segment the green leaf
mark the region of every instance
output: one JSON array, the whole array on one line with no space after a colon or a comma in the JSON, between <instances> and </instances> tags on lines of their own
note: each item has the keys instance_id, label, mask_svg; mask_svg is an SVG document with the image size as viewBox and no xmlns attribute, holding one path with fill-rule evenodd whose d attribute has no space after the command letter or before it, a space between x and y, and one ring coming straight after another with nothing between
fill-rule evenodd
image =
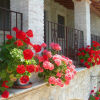
<instances>
[{"instance_id":1,"label":"green leaf","mask_svg":"<svg viewBox=\"0 0 100 100\"><path fill-rule=\"evenodd\" d=\"M6 73L4 69L1 73L0 71L0 76L2 79L6 78Z\"/></svg>"},{"instance_id":2,"label":"green leaf","mask_svg":"<svg viewBox=\"0 0 100 100\"><path fill-rule=\"evenodd\" d=\"M18 74L17 73L16 78L19 78L23 75L19 74Z\"/></svg>"},{"instance_id":3,"label":"green leaf","mask_svg":"<svg viewBox=\"0 0 100 100\"><path fill-rule=\"evenodd\" d=\"M95 100L95 97L91 95L90 94L90 99L88 100Z\"/></svg>"},{"instance_id":4,"label":"green leaf","mask_svg":"<svg viewBox=\"0 0 100 100\"><path fill-rule=\"evenodd\" d=\"M38 77L42 78L43 76L43 74L42 73L38 73Z\"/></svg>"},{"instance_id":5,"label":"green leaf","mask_svg":"<svg viewBox=\"0 0 100 100\"><path fill-rule=\"evenodd\" d=\"M0 87L0 89L3 93L5 91L5 87Z\"/></svg>"},{"instance_id":6,"label":"green leaf","mask_svg":"<svg viewBox=\"0 0 100 100\"><path fill-rule=\"evenodd\" d=\"M10 82L6 83L7 86L12 87L13 86L13 82L12 81L8 81Z\"/></svg>"}]
</instances>

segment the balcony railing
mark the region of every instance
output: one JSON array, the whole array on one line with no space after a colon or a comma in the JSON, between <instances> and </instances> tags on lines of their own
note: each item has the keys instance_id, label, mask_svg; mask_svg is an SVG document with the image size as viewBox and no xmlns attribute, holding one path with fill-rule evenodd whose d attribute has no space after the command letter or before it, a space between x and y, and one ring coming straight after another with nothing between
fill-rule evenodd
<instances>
[{"instance_id":1,"label":"balcony railing","mask_svg":"<svg viewBox=\"0 0 100 100\"><path fill-rule=\"evenodd\" d=\"M10 34L15 35L13 34L12 34L12 30L10 30L14 27L17 27L22 30L23 30L23 22L22 24L23 20L23 14L19 12L14 11L4 8L0 7L0 44L3 43L5 43L6 38L6 34Z\"/></svg>"},{"instance_id":2,"label":"balcony railing","mask_svg":"<svg viewBox=\"0 0 100 100\"><path fill-rule=\"evenodd\" d=\"M91 43L92 45L92 41L96 41L100 43L100 36L92 34L91 35Z\"/></svg>"},{"instance_id":3,"label":"balcony railing","mask_svg":"<svg viewBox=\"0 0 100 100\"><path fill-rule=\"evenodd\" d=\"M67 27L66 26L55 23L49 21L45 21L44 25L45 24L44 32L45 32L44 38L45 36L45 41L48 45L48 49L49 48L49 44L52 42L59 43L61 45L62 49L59 53L60 54L64 55L70 58L74 61L74 64L79 65L79 62L77 54L78 53L78 49L82 47L84 47L84 40L83 31L82 31L75 29Z\"/></svg>"}]
</instances>

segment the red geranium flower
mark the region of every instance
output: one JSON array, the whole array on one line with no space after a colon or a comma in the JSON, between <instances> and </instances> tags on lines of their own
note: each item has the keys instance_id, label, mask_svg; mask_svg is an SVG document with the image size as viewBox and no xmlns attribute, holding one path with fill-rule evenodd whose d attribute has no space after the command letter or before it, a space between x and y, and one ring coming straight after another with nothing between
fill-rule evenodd
<instances>
[{"instance_id":1,"label":"red geranium flower","mask_svg":"<svg viewBox=\"0 0 100 100\"><path fill-rule=\"evenodd\" d=\"M91 66L89 65L85 66L89 69Z\"/></svg>"},{"instance_id":2,"label":"red geranium flower","mask_svg":"<svg viewBox=\"0 0 100 100\"><path fill-rule=\"evenodd\" d=\"M82 54L80 53L76 54L79 56Z\"/></svg>"},{"instance_id":3,"label":"red geranium flower","mask_svg":"<svg viewBox=\"0 0 100 100\"><path fill-rule=\"evenodd\" d=\"M23 84L27 84L29 81L29 76L25 75L26 76L22 76L20 79L20 83Z\"/></svg>"},{"instance_id":4,"label":"red geranium flower","mask_svg":"<svg viewBox=\"0 0 100 100\"><path fill-rule=\"evenodd\" d=\"M30 39L27 37L24 39L23 40L26 44L30 44Z\"/></svg>"},{"instance_id":5,"label":"red geranium flower","mask_svg":"<svg viewBox=\"0 0 100 100\"><path fill-rule=\"evenodd\" d=\"M21 40L17 40L14 44L16 44L18 47L23 46L23 42Z\"/></svg>"},{"instance_id":6,"label":"red geranium flower","mask_svg":"<svg viewBox=\"0 0 100 100\"><path fill-rule=\"evenodd\" d=\"M48 56L47 55L43 55L43 60L48 60Z\"/></svg>"},{"instance_id":7,"label":"red geranium flower","mask_svg":"<svg viewBox=\"0 0 100 100\"><path fill-rule=\"evenodd\" d=\"M81 53L83 57L85 54L84 52Z\"/></svg>"},{"instance_id":8,"label":"red geranium flower","mask_svg":"<svg viewBox=\"0 0 100 100\"><path fill-rule=\"evenodd\" d=\"M84 61L84 59L81 59L80 62L83 63Z\"/></svg>"},{"instance_id":9,"label":"red geranium flower","mask_svg":"<svg viewBox=\"0 0 100 100\"><path fill-rule=\"evenodd\" d=\"M14 31L17 33L18 31L19 33L19 29L16 27L14 27L13 30Z\"/></svg>"},{"instance_id":10,"label":"red geranium flower","mask_svg":"<svg viewBox=\"0 0 100 100\"><path fill-rule=\"evenodd\" d=\"M80 49L79 47L79 51L82 51L81 47Z\"/></svg>"},{"instance_id":11,"label":"red geranium flower","mask_svg":"<svg viewBox=\"0 0 100 100\"><path fill-rule=\"evenodd\" d=\"M95 100L99 100L99 97L95 97Z\"/></svg>"},{"instance_id":12,"label":"red geranium flower","mask_svg":"<svg viewBox=\"0 0 100 100\"><path fill-rule=\"evenodd\" d=\"M91 90L91 93L94 93L94 90Z\"/></svg>"},{"instance_id":13,"label":"red geranium flower","mask_svg":"<svg viewBox=\"0 0 100 100\"><path fill-rule=\"evenodd\" d=\"M33 47L36 52L37 53L41 51L41 46L39 45L33 45Z\"/></svg>"},{"instance_id":14,"label":"red geranium flower","mask_svg":"<svg viewBox=\"0 0 100 100\"><path fill-rule=\"evenodd\" d=\"M26 65L26 70L31 73L34 72L34 65Z\"/></svg>"},{"instance_id":15,"label":"red geranium flower","mask_svg":"<svg viewBox=\"0 0 100 100\"><path fill-rule=\"evenodd\" d=\"M7 36L6 34L6 38L9 40L13 38L12 36L8 34Z\"/></svg>"},{"instance_id":16,"label":"red geranium flower","mask_svg":"<svg viewBox=\"0 0 100 100\"><path fill-rule=\"evenodd\" d=\"M90 58L88 58L88 62L92 62L92 59Z\"/></svg>"},{"instance_id":17,"label":"red geranium flower","mask_svg":"<svg viewBox=\"0 0 100 100\"><path fill-rule=\"evenodd\" d=\"M85 62L85 66L89 65L88 64L88 62Z\"/></svg>"},{"instance_id":18,"label":"red geranium flower","mask_svg":"<svg viewBox=\"0 0 100 100\"><path fill-rule=\"evenodd\" d=\"M83 47L80 49L85 50L85 48Z\"/></svg>"},{"instance_id":19,"label":"red geranium flower","mask_svg":"<svg viewBox=\"0 0 100 100\"><path fill-rule=\"evenodd\" d=\"M32 59L32 58L34 54L32 51L33 50L27 49L23 51L24 58L25 60L29 60Z\"/></svg>"},{"instance_id":20,"label":"red geranium flower","mask_svg":"<svg viewBox=\"0 0 100 100\"><path fill-rule=\"evenodd\" d=\"M10 44L9 40L8 42L7 40L6 44Z\"/></svg>"},{"instance_id":21,"label":"red geranium flower","mask_svg":"<svg viewBox=\"0 0 100 100\"><path fill-rule=\"evenodd\" d=\"M3 87L8 88L10 87L5 84L9 82L7 81L3 81L2 86Z\"/></svg>"},{"instance_id":22,"label":"red geranium flower","mask_svg":"<svg viewBox=\"0 0 100 100\"><path fill-rule=\"evenodd\" d=\"M25 72L25 68L24 65L18 65L16 71L17 69L17 73L22 74Z\"/></svg>"},{"instance_id":23,"label":"red geranium flower","mask_svg":"<svg viewBox=\"0 0 100 100\"><path fill-rule=\"evenodd\" d=\"M26 37L26 33L21 31L20 30L17 34L16 32L16 38L19 39L24 40Z\"/></svg>"},{"instance_id":24,"label":"red geranium flower","mask_svg":"<svg viewBox=\"0 0 100 100\"><path fill-rule=\"evenodd\" d=\"M41 66L37 65L35 67L35 72L38 72L40 67Z\"/></svg>"},{"instance_id":25,"label":"red geranium flower","mask_svg":"<svg viewBox=\"0 0 100 100\"><path fill-rule=\"evenodd\" d=\"M28 30L26 33L28 37L33 37L33 33L32 30Z\"/></svg>"},{"instance_id":26,"label":"red geranium flower","mask_svg":"<svg viewBox=\"0 0 100 100\"><path fill-rule=\"evenodd\" d=\"M1 94L2 98L8 98L9 97L9 93L6 89L2 94L2 96Z\"/></svg>"}]
</instances>

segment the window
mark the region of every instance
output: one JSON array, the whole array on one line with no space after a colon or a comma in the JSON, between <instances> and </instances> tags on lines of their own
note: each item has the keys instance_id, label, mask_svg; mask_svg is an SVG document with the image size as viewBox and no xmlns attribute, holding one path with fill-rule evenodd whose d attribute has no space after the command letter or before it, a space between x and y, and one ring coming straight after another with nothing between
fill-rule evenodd
<instances>
[{"instance_id":1,"label":"window","mask_svg":"<svg viewBox=\"0 0 100 100\"><path fill-rule=\"evenodd\" d=\"M4 10L0 9L0 30L4 30L2 29L9 30L10 28L10 21L9 16L10 18L10 13ZM0 7L8 9L10 9L10 0L0 0ZM5 23L5 28L3 24Z\"/></svg>"},{"instance_id":2,"label":"window","mask_svg":"<svg viewBox=\"0 0 100 100\"><path fill-rule=\"evenodd\" d=\"M58 38L64 38L65 36L65 27L64 29L65 23L65 18L63 16L59 15L58 16Z\"/></svg>"}]
</instances>

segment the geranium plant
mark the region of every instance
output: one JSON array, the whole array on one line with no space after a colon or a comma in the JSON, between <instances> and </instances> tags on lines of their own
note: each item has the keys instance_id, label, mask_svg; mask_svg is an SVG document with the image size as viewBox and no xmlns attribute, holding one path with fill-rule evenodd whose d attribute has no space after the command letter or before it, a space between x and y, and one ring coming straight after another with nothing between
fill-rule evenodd
<instances>
[{"instance_id":1,"label":"geranium plant","mask_svg":"<svg viewBox=\"0 0 100 100\"><path fill-rule=\"evenodd\" d=\"M37 56L39 67L40 65L40 73L38 75L43 78L44 76L45 81L49 83L49 84L53 86L57 85L61 87L63 87L65 83L67 86L71 80L72 78L73 80L75 73L76 75L75 67L70 59L62 55L57 54L58 51L62 49L61 48L59 44L55 43L51 43L51 45L50 43L51 49L47 50L44 49L44 50L41 56Z\"/></svg>"},{"instance_id":2,"label":"geranium plant","mask_svg":"<svg viewBox=\"0 0 100 100\"><path fill-rule=\"evenodd\" d=\"M93 44L90 48L90 46L87 46L85 49L84 47L79 49L79 51L78 55L81 63L82 63L88 68L93 67L91 66L99 65L100 63L100 44L98 42L94 41L93 40Z\"/></svg>"},{"instance_id":3,"label":"geranium plant","mask_svg":"<svg viewBox=\"0 0 100 100\"><path fill-rule=\"evenodd\" d=\"M38 67L36 61L34 59L35 52L40 52L41 50L41 46L35 44L34 46L30 41L30 37L31 38L33 37L33 33L32 30L28 30L26 33L22 31L17 28L13 28L14 33L15 31L16 39L12 36L8 34L6 37L7 39L6 43L1 46L0 47L1 47L0 56L0 93L3 98L8 98L9 94L10 93L6 90L9 88L13 86L14 83L18 78L21 84L27 84L29 81L29 77L30 77L32 72L37 72L39 68ZM31 45L31 49L30 47ZM34 53L33 51L34 49Z\"/></svg>"},{"instance_id":4,"label":"geranium plant","mask_svg":"<svg viewBox=\"0 0 100 100\"><path fill-rule=\"evenodd\" d=\"M15 32L16 38L12 37L14 36L8 35L5 37L9 40L7 40L6 43L1 46L0 57L0 93L3 98L8 98L9 95L8 88L12 87L15 81L18 80L19 80L20 84L27 84L32 73L33 72L39 72L39 77L44 78L44 80L53 86L56 85L63 87L65 83L67 86L71 80L72 78L73 80L75 73L76 75L75 67L70 59L62 55L59 55L57 54L60 49L61 51L61 49L60 45L56 43L50 43L51 49L47 50L45 49L47 45L44 43L40 45L36 44L32 44L29 39L33 37L33 33L32 30L28 30L27 32L24 32L15 27L13 30ZM39 52L42 52L40 55Z\"/></svg>"}]
</instances>

